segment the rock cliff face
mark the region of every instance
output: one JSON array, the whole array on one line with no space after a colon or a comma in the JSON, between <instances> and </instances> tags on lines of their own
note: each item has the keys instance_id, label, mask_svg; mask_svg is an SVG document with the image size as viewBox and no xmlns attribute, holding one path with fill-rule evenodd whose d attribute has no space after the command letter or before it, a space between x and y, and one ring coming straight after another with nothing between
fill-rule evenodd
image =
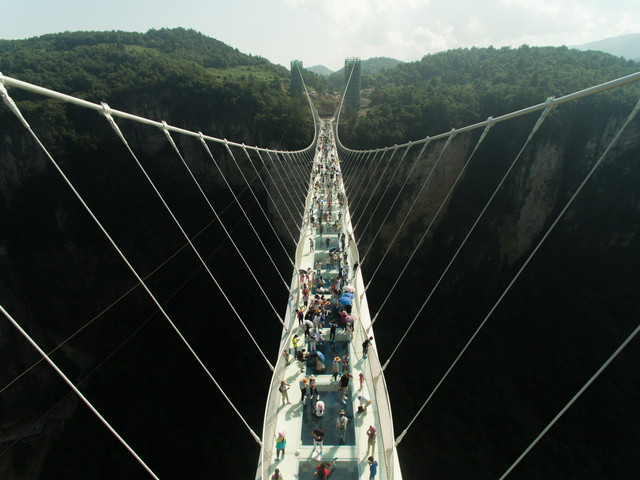
<instances>
[{"instance_id":1,"label":"rock cliff face","mask_svg":"<svg viewBox=\"0 0 640 480\"><path fill-rule=\"evenodd\" d=\"M628 129L488 323L482 335L407 436L399 451L406 478L418 478L426 466L412 464L410 458L424 458L432 478L496 478L616 346L635 321L640 210L636 187L640 182L638 119ZM252 460L258 450L226 413L226 405L197 372L185 374L182 365L192 365L140 288L112 308L111 304L137 283L21 127L9 126L0 138L0 301L49 351L95 316L95 321L53 356L78 382L165 476L179 478L181 465L192 464L194 478L218 472L212 458L229 447L228 431ZM597 118L578 115L547 122L526 148L422 315L409 339L387 371L397 432L407 423L619 128L623 116L603 114ZM359 179L388 165L361 165L346 182L361 255L368 249L381 222L382 227L362 268L367 279L395 234L399 237L370 287L368 299L374 313L426 229L427 235L375 326L381 358L388 356L523 145L533 120L525 119L510 126L496 125L476 152L450 197L446 198L476 144L480 131L457 136L443 153L441 140L426 149L387 219L383 221L420 149L415 146L399 165L400 151L389 164L386 179L367 188ZM197 346L252 425L260 425L269 371L255 360L232 313L192 256L179 249L185 244L119 141L98 115L73 117L79 135L61 143L36 120L33 127L52 144L54 153L143 277L160 267L162 274L148 278L151 287ZM134 478L138 469L85 410L64 399L68 389L42 364L0 394L0 423L5 447L16 428L49 417L49 427L2 456L2 478L53 478L65 472L72 478ZM273 359L280 329L267 305L247 286L246 272L198 196L161 132L119 122L137 154L185 225L207 257L215 273L228 282L227 292ZM620 371L637 376L637 349L631 349L621 368L605 378L606 387L575 407L575 417L558 426L524 476L605 478L603 455L619 460L618 479L640 468L627 454L633 434L625 431L604 446L599 438L611 422L631 422L639 394ZM287 297L248 228L220 176L197 139L176 138L181 151L241 247L276 307L285 305ZM260 181L252 183L257 197L280 226L272 201L281 208L304 193L305 168L289 164L291 176L277 176L272 164L259 172L272 197L268 199ZM0 322L1 389L39 358L6 322ZM246 185L224 146L211 146L217 161L238 195ZM252 197L245 191L240 200L272 252L280 252ZM290 279L290 266L284 254L274 253L282 276ZM256 175L246 156L235 156L248 179ZM427 177L425 188L402 229L401 222ZM287 233L279 226L283 241L293 250ZM562 461L569 451L579 460ZM62 407L47 414L60 400Z\"/></svg>"},{"instance_id":2,"label":"rock cliff face","mask_svg":"<svg viewBox=\"0 0 640 480\"><path fill-rule=\"evenodd\" d=\"M359 207L354 213L357 235L366 249L409 173L412 175L382 228L373 249L382 252L394 236L401 250L415 246L415 241L427 230L427 243L439 234L450 244L471 227L471 223L457 226L465 216L465 221L478 215L523 145L526 137L513 138L509 132L495 132L491 133L472 158L454 190L450 192L476 144L479 133L457 136L443 153L444 141L432 142L414 167L419 148L414 147L402 162L400 153L391 161L397 164L386 170L386 178L381 182L367 180L369 174L379 175L384 169L386 160L375 159L356 168L347 182L351 188L349 205ZM484 222L492 227L488 231L498 260L494 268L509 269L531 250L616 133L625 118L609 118L589 131L555 133L556 124L540 132L518 159L491 203ZM608 203L612 192L620 190L619 179L627 174L635 175L634 166L620 165L638 152L638 132L631 125L605 159L592 183L598 183L602 198L596 199L597 193L587 190L585 202ZM595 213L572 207L567 214L568 221L563 228L574 230L578 225L571 225ZM622 237L627 242L633 242L634 233L609 232L610 240L603 240L604 245ZM401 229L401 224L410 208L411 212L406 222L412 226ZM604 219L595 218L590 221L597 225ZM628 226L634 225L635 217L630 217ZM373 220L368 222L366 217L373 214ZM417 202L411 207L421 189ZM461 230L454 234L453 227ZM579 146L576 137L583 143Z\"/></svg>"},{"instance_id":3,"label":"rock cliff face","mask_svg":"<svg viewBox=\"0 0 640 480\"><path fill-rule=\"evenodd\" d=\"M426 455L432 478L494 478L500 475L636 326L630 318L639 306L634 292L638 284L637 264L640 247L640 211L636 189L640 178L640 131L638 118L626 130L496 310L400 447L401 459ZM397 428L404 428L492 307L624 122L624 115L599 112L596 117L564 116L549 119L521 155L453 263L386 372ZM412 213L367 292L372 313L383 307L375 327L382 359L387 357L415 316L525 142L534 118L495 126L479 148L449 198L444 200L475 146L480 132L456 137L432 171L444 142L429 146L392 212L362 266L364 278L373 273L427 175L431 176ZM524 477L532 478L543 469L551 478L607 476L608 461L601 453L627 459L630 455L625 443L633 440L628 431L606 446L599 438L607 421L626 423L633 415L633 402L638 399L638 389L615 384L621 371L637 375L638 348L630 345L627 355L603 380L606 384L575 408L574 416L554 428L532 462L523 467ZM374 165L361 165L348 180L350 205L364 205L368 195L372 197L369 205L381 204L381 212L355 210L360 253L368 249L387 208L391 204L415 158L408 155L395 177L387 176L380 189L357 190L358 177L374 170ZM428 234L386 305L381 303L426 229ZM418 477L426 465L407 462L403 471L407 478ZM615 472L621 478L640 468L638 461ZM458 446L461 438L467 446L463 453ZM582 434L589 440L573 441ZM617 400L602 401L607 394ZM374 220L364 229L370 215Z\"/></svg>"},{"instance_id":4,"label":"rock cliff face","mask_svg":"<svg viewBox=\"0 0 640 480\"><path fill-rule=\"evenodd\" d=\"M73 382L81 385L93 400L99 402L101 385L114 385L108 368L93 376L95 369L114 354L114 349L138 328L146 315L154 315L143 295L126 291L136 284L131 274L43 154L20 125L10 117L3 117L0 155L0 302L47 352L66 341L52 356ZM198 268L192 258L180 256L185 243L132 159L100 114L74 111L68 113L69 124L63 127L47 125L45 119L29 118L31 124L69 178L138 271L145 277L160 267L161 275L148 279L149 286L163 303L174 299L181 287L170 280L186 281ZM77 399L44 362L33 367L40 357L4 318L0 323L0 358L3 368L0 402L0 448L5 452L0 461L1 478L12 479L56 478L58 466L64 471L64 454L47 455L51 448L67 445L67 439L85 413L76 411ZM116 119L134 151L202 252L216 256L208 261L220 265L220 258L237 255L225 242L226 237L161 131ZM245 225L239 225L242 214L233 204L233 198L218 170L198 139L175 136L176 144L212 203L252 263L263 261L254 257L256 239ZM264 190L245 154L236 148L233 160L223 144L208 144L224 176L252 216L257 230L267 229L236 163L251 183L255 196L266 204ZM223 125L225 132L249 144L256 143L246 126ZM139 369L132 364L149 355L141 345L140 351L120 365L127 371ZM220 136L217 124L199 126L204 132ZM152 345L166 337L166 332L151 333ZM158 118L170 118L172 114L157 107ZM206 295L210 301L224 303L217 293ZM218 265L215 273L223 277L231 274ZM108 469L126 474L130 465ZM274 293L274 302L286 303L281 293ZM171 367L155 359L158 371ZM190 318L204 315L191 307ZM188 301L189 306L202 303L202 298ZM230 296L241 294L232 285ZM109 386L104 398L115 395ZM233 270L239 267L234 263L225 268ZM121 408L124 419L129 407ZM261 264L254 267L259 276ZM242 245L246 237L250 246Z\"/></svg>"}]
</instances>

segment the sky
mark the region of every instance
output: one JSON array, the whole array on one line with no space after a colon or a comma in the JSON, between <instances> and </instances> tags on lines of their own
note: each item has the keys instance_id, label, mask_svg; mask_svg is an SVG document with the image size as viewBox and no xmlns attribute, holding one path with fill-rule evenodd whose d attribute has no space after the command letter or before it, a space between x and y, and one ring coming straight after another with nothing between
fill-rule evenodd
<instances>
[{"instance_id":1,"label":"sky","mask_svg":"<svg viewBox=\"0 0 640 480\"><path fill-rule=\"evenodd\" d=\"M640 0L488 0L483 2L471 0L141 0L7 0L2 8L0 18L0 39L19 39L65 31L88 30L119 30L144 32L150 29L181 27L194 29L248 54L257 55L287 67L293 59L302 60L305 67L323 65L333 70L341 69L347 57L371 58L383 56L405 61L415 61L427 54L454 48L519 46L525 43L532 46L578 45L630 33L640 33Z\"/></svg>"}]
</instances>

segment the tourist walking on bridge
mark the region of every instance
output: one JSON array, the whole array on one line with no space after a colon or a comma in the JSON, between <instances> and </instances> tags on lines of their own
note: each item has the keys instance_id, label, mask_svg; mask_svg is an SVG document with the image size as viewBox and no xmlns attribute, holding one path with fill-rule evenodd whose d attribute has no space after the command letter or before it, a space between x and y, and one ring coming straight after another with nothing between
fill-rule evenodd
<instances>
[{"instance_id":1,"label":"tourist walking on bridge","mask_svg":"<svg viewBox=\"0 0 640 480\"><path fill-rule=\"evenodd\" d=\"M371 345L371 341L373 340L373 336L370 336L367 340L366 338L362 345L363 351L363 359L367 359L368 349Z\"/></svg>"},{"instance_id":2,"label":"tourist walking on bridge","mask_svg":"<svg viewBox=\"0 0 640 480\"><path fill-rule=\"evenodd\" d=\"M290 387L290 385L288 384L283 380L282 379L279 388L279 390L282 395L282 401L283 405L286 403L291 403L288 396L288 391Z\"/></svg>"},{"instance_id":3,"label":"tourist walking on bridge","mask_svg":"<svg viewBox=\"0 0 640 480\"><path fill-rule=\"evenodd\" d=\"M340 437L340 445L343 445L345 443L345 439L346 431L349 420L346 416L344 410L340 410L338 418L336 422L336 428L338 429Z\"/></svg>"},{"instance_id":4,"label":"tourist walking on bridge","mask_svg":"<svg viewBox=\"0 0 640 480\"><path fill-rule=\"evenodd\" d=\"M375 427L371 426L370 426L366 433L368 438L367 445L367 451L366 455L369 455L369 449L371 450L371 454L372 456L375 452L375 445L377 434Z\"/></svg>"},{"instance_id":5,"label":"tourist walking on bridge","mask_svg":"<svg viewBox=\"0 0 640 480\"><path fill-rule=\"evenodd\" d=\"M373 456L369 456L371 457L368 457L368 462L370 469L370 480L374 480L377 473L378 462L374 460Z\"/></svg>"},{"instance_id":6,"label":"tourist walking on bridge","mask_svg":"<svg viewBox=\"0 0 640 480\"><path fill-rule=\"evenodd\" d=\"M280 431L277 436L276 439L276 450L277 456L276 461L280 460L280 456L282 453L282 458L283 460L285 455L286 439L286 432L282 431Z\"/></svg>"},{"instance_id":7,"label":"tourist walking on bridge","mask_svg":"<svg viewBox=\"0 0 640 480\"><path fill-rule=\"evenodd\" d=\"M319 446L321 452L322 452L323 446L323 440L325 435L324 431L319 428L317 428L312 431L313 441L313 446L314 450Z\"/></svg>"},{"instance_id":8,"label":"tourist walking on bridge","mask_svg":"<svg viewBox=\"0 0 640 480\"><path fill-rule=\"evenodd\" d=\"M349 384L349 381L352 376L349 372L341 376L339 390L341 394L341 400L343 404L346 404L346 399L348 399L347 395L346 395Z\"/></svg>"},{"instance_id":9,"label":"tourist walking on bridge","mask_svg":"<svg viewBox=\"0 0 640 480\"><path fill-rule=\"evenodd\" d=\"M299 387L301 391L301 403L306 404L306 397L307 387L308 381L306 377L303 377L299 382Z\"/></svg>"}]
</instances>

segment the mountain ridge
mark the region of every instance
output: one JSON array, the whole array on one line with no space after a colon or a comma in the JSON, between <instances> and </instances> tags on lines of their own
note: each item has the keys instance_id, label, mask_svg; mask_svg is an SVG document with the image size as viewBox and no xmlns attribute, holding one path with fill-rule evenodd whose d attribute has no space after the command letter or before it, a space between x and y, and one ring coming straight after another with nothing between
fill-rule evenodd
<instances>
[{"instance_id":1,"label":"mountain ridge","mask_svg":"<svg viewBox=\"0 0 640 480\"><path fill-rule=\"evenodd\" d=\"M640 61L640 33L633 33L614 37L610 37L600 40L579 45L570 46L570 48L575 48L581 50L596 50L625 58L629 60Z\"/></svg>"},{"instance_id":2,"label":"mountain ridge","mask_svg":"<svg viewBox=\"0 0 640 480\"><path fill-rule=\"evenodd\" d=\"M361 60L362 72L365 73L378 73L380 70L393 68L399 64L404 62L388 57L372 57L365 60ZM344 75L344 67L338 70L334 71L323 65L316 65L305 69L320 75L327 76L338 74Z\"/></svg>"},{"instance_id":3,"label":"mountain ridge","mask_svg":"<svg viewBox=\"0 0 640 480\"><path fill-rule=\"evenodd\" d=\"M634 277L638 248L637 224L638 208L633 194L638 178L637 155L639 130L630 128L623 148L616 148L591 190L609 192L601 200L583 194L488 325L398 449L405 478L418 478L427 471L432 479L493 479L558 409L568 390L563 382L574 381L610 347L599 340L625 331L637 312ZM555 111L541 128L481 225L433 300L387 375L396 424L406 425L477 322L490 307L504 278L496 275L518 266L517 261L588 166L585 162L616 128L618 113L600 101L564 116ZM150 322L145 331L88 381L81 375L109 352L155 311L143 295L99 320L57 353L109 416L166 478L253 478L258 447L211 385L183 366L192 365L162 321ZM85 319L132 286L100 236L37 150L23 128L13 118L1 129L0 304L23 307L29 326L50 349ZM545 100L538 95L572 91L575 75L547 76L543 68L554 57L560 65L585 56L597 60L587 66L610 75L625 65L608 55L548 49L450 51L382 74L367 131L396 143L429 123L444 128L446 120L493 114L498 110ZM41 55L40 75L91 87L92 53L140 62L143 84L118 85L126 104L196 123L206 118L216 129L259 142L256 125L267 116L278 132L294 125L286 110L253 110L267 92L287 82L277 74L262 83L258 70L232 65L215 79L226 88L212 90L201 67L178 61L182 47L169 43L161 47L173 60L157 65L154 49L97 45L76 69ZM118 229L118 237L147 271L182 243L171 224L163 232L154 199L137 186L128 155L99 114L54 116L59 106L45 102L47 108L32 108L28 119L54 151L85 185L84 190ZM564 418L546 437L536 449L521 478L584 478L636 478L639 470L633 450L638 387L630 380L640 364L636 347L611 366L624 369L617 378L608 371ZM386 358L458 243L503 171L503 164L515 158L532 125L506 125L494 127L476 153L466 174L418 254L376 326L377 351ZM197 345L251 425L262 425L262 402L271 372L256 360L224 300L203 281L174 292L199 266L186 254L153 284ZM83 407L65 423L45 464L43 478L147 478ZM385 225L378 240L367 226L355 227L360 246L373 246L362 273L370 275L428 173L439 157L442 143L433 142L420 160L418 147L396 163L403 171L385 185L348 191L372 200L369 208L351 213ZM374 312L388 291L381 279L399 279L399 271L473 147L469 134L459 133L448 148L430 184L367 296ZM231 264L235 256L219 227L201 241L229 291L271 359L278 355L280 324L267 320L269 307L248 292L242 265ZM161 132L122 124L124 133L156 179L165 179L194 232L212 220L208 209L202 216L189 183ZM13 418L37 400L45 406L66 393L53 374L44 368L37 376L27 375L0 399L0 413ZM249 253L248 262L279 310L288 299L255 245L253 233L234 206L224 218L240 228L233 235ZM196 140L179 139L181 148L223 208L232 200ZM34 354L5 323L0 324L0 344L5 376L22 371ZM393 157L351 160L352 183L377 172L370 165ZM273 252L280 252L264 218L253 208L252 221ZM20 445L2 458L21 468L30 458L28 447ZM405 194L387 220L372 205L385 204L404 187ZM213 152L228 175L236 171L221 146ZM596 272L615 259L621 270L603 281ZM222 111L218 95L232 96L235 109ZM414 159L421 161L405 187L400 184ZM182 70L204 76L202 83L189 84ZM493 111L474 107L473 96L493 94L480 103ZM262 186L256 183L258 199L272 211ZM95 141L85 131L95 125L104 129ZM244 454L220 458L230 445ZM614 282L623 272L628 280L620 290ZM237 174L230 179L235 188L245 186ZM281 254L282 271L291 271L287 259ZM505 59L493 70L490 59ZM277 102L290 102L288 96L276 95ZM168 81L146 78L167 74Z\"/></svg>"}]
</instances>

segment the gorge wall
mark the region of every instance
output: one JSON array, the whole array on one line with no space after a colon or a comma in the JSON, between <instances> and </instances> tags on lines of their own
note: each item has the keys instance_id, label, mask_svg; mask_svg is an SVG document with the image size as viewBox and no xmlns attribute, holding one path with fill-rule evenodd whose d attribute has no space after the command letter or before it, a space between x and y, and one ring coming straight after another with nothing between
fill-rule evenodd
<instances>
[{"instance_id":1,"label":"gorge wall","mask_svg":"<svg viewBox=\"0 0 640 480\"><path fill-rule=\"evenodd\" d=\"M398 448L405 477L416 478L426 470L431 478L498 478L636 326L634 315L640 305L637 300L640 209L637 192L640 173L636 160L640 152L640 132L637 118L626 130L467 350ZM386 370L396 428L404 429L483 320L625 120L627 114L584 106L570 112L552 114L520 157ZM381 358L386 360L416 315L524 143L538 115L495 126L478 149L448 201L444 199L475 146L481 131L456 136L430 173L442 151L444 139L428 147L373 244L372 239L413 164L418 149L415 145L392 177L392 166L378 188L359 189L361 175L384 169L385 160L355 167L347 184L353 188L349 206L381 203L378 211L355 211L356 235L361 255L372 247L361 268L366 279L380 265L366 296L373 313L380 312L375 328ZM638 377L638 347L633 342L514 472L518 478L631 478L639 467L628 446L636 440L631 424L638 391L627 379ZM386 259L378 265L428 174L432 176ZM428 233L406 272L400 276L405 263L427 228ZM390 287L400 275L397 288L382 307Z\"/></svg>"},{"instance_id":2,"label":"gorge wall","mask_svg":"<svg viewBox=\"0 0 640 480\"><path fill-rule=\"evenodd\" d=\"M248 479L254 473L258 447L184 349L146 294L135 287L133 277L21 127L12 122L0 137L0 301L48 351L96 317L94 321L52 356L164 478L202 478L222 473ZM636 324L640 211L638 199L640 130L635 119L523 274L398 448L405 478L417 478L426 470L431 478L497 478L628 334ZM397 434L405 427L618 129L625 113L589 106L550 117L529 145L386 371ZM74 113L69 116L70 126L49 127L39 118L29 119L116 240L161 300L252 426L260 426L270 373L249 342L221 294L214 288L124 148L98 114ZM375 313L428 225L429 233L374 325L381 359L388 357L525 141L535 117L494 126L436 219L435 214L476 143L480 131L457 136L443 154L425 190L366 294ZM147 478L146 474L45 365L39 365L1 393L2 478ZM633 343L534 450L518 471L519 478L632 478L640 469L635 455L638 349ZM117 121L184 226L202 251L269 358L276 359L280 327L232 249L160 131ZM176 138L179 147L274 303L283 308L288 298L216 169L196 139ZM383 179L378 188L355 189L357 178L376 171L369 165L356 166L347 181L347 195L358 226L356 234L361 256L368 247L420 149L413 147L392 178ZM428 147L361 267L366 281L371 275L445 143L438 140ZM0 354L3 387L39 358L7 322L0 322ZM286 279L291 267L251 195L245 191L239 198ZM223 146L213 146L214 155L235 191L241 193L246 185ZM37 425L31 436L12 446L18 429ZM235 157L247 178L256 175L246 156ZM259 203L273 207L259 181L253 184ZM271 185L271 177L260 172L276 203L284 202ZM283 243L293 252L288 234L279 226ZM305 187L302 169L290 178ZM238 131L247 145L258 140ZM247 455L227 456L230 447Z\"/></svg>"}]
</instances>

